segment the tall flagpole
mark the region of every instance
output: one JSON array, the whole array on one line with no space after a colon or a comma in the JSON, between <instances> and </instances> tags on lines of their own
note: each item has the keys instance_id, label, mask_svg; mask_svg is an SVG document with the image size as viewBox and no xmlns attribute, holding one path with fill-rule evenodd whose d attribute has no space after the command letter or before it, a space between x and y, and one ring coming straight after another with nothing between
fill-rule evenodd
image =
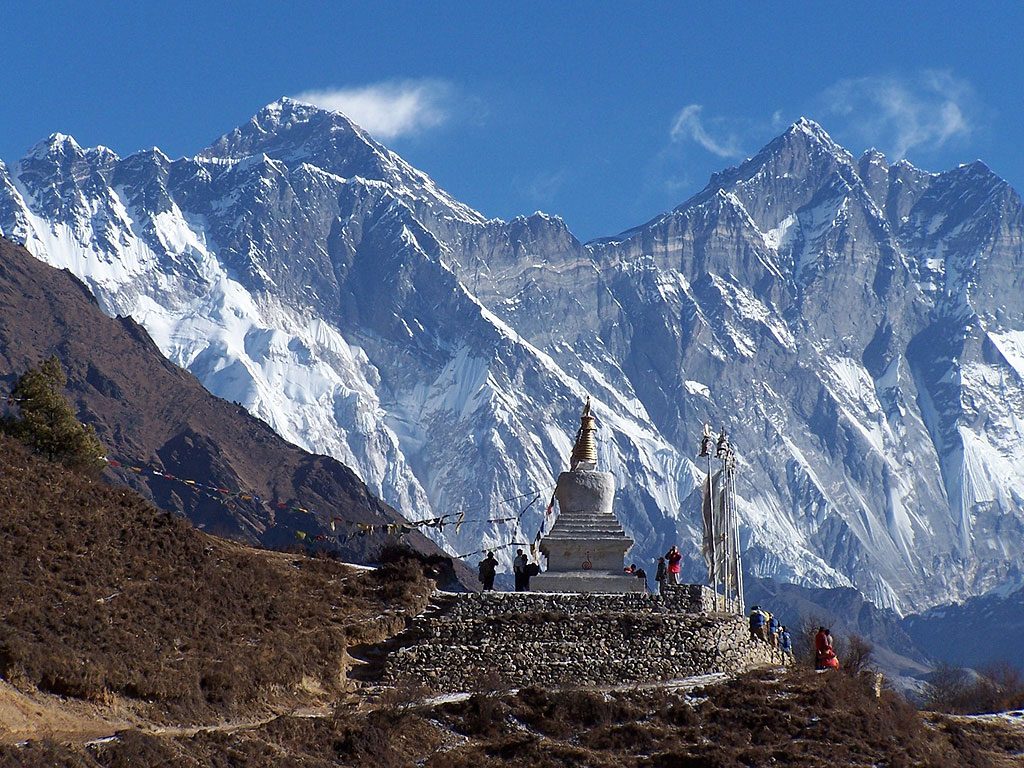
<instances>
[{"instance_id":1,"label":"tall flagpole","mask_svg":"<svg viewBox=\"0 0 1024 768\"><path fill-rule=\"evenodd\" d=\"M732 459L732 468L730 472L730 488L729 493L732 500L735 522L733 530L736 562L737 593L738 605L738 611L741 615L745 614L744 593L740 541L738 512L735 507L735 453Z\"/></svg>"},{"instance_id":2,"label":"tall flagpole","mask_svg":"<svg viewBox=\"0 0 1024 768\"><path fill-rule=\"evenodd\" d=\"M722 464L722 470L723 481L727 482L727 464L730 448L728 436L723 425L718 436L716 447L716 458L720 460ZM723 588L724 593L723 598L723 609L727 611L728 601L728 575L729 565L727 557L728 550L724 547L728 533L723 529L723 569L726 573L722 574ZM722 514L723 522L727 522L727 515ZM727 513L727 508L722 513ZM716 584L716 595L717 593L717 582Z\"/></svg>"},{"instance_id":3,"label":"tall flagpole","mask_svg":"<svg viewBox=\"0 0 1024 768\"><path fill-rule=\"evenodd\" d=\"M710 425L706 422L704 426L699 455L707 458L707 474L706 485L708 497L708 537L711 546L709 575L712 588L714 592L714 610L718 610L717 548L717 543L715 527L715 511L714 490L712 478L712 453L711 449L712 435ZM702 500L702 518L704 510L704 505Z\"/></svg>"}]
</instances>

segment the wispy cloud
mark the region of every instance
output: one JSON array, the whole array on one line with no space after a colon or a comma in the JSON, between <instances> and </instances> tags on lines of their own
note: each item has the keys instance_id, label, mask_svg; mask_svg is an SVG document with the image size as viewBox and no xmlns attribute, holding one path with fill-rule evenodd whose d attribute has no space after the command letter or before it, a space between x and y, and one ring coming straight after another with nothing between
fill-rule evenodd
<instances>
[{"instance_id":1,"label":"wispy cloud","mask_svg":"<svg viewBox=\"0 0 1024 768\"><path fill-rule=\"evenodd\" d=\"M542 171L523 181L518 179L515 182L515 186L520 189L521 193L534 203L546 205L554 202L569 176L567 169L563 168L556 171Z\"/></svg>"},{"instance_id":2,"label":"wispy cloud","mask_svg":"<svg viewBox=\"0 0 1024 768\"><path fill-rule=\"evenodd\" d=\"M742 155L739 138L735 129L729 128L725 120L719 118L706 121L702 118L703 106L698 104L691 104L682 108L674 117L670 131L671 141L678 142L693 141L708 151L722 158L734 158Z\"/></svg>"},{"instance_id":3,"label":"wispy cloud","mask_svg":"<svg viewBox=\"0 0 1024 768\"><path fill-rule=\"evenodd\" d=\"M310 90L294 95L295 99L334 111L340 111L377 138L387 140L416 134L441 125L450 117L454 87L445 80L413 80L387 81L363 86Z\"/></svg>"},{"instance_id":4,"label":"wispy cloud","mask_svg":"<svg viewBox=\"0 0 1024 768\"><path fill-rule=\"evenodd\" d=\"M977 106L973 88L968 81L958 78L948 71L927 71L911 76L874 76L840 80L823 93L825 111L846 121L846 127L865 142L874 144L896 159L904 158L913 149L935 150L952 140L968 136L976 128L972 113Z\"/></svg>"}]
</instances>

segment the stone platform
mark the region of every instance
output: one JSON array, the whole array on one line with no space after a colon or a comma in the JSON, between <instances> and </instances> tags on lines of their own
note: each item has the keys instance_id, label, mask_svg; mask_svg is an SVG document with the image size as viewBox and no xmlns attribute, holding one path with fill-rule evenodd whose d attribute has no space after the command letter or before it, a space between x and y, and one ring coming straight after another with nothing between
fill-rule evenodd
<instances>
[{"instance_id":1,"label":"stone platform","mask_svg":"<svg viewBox=\"0 0 1024 768\"><path fill-rule=\"evenodd\" d=\"M531 591L535 593L575 593L586 592L607 594L643 592L645 589L644 582L632 575L616 573L596 573L591 570L576 570L578 571L544 572L531 578L530 583Z\"/></svg>"},{"instance_id":2,"label":"stone platform","mask_svg":"<svg viewBox=\"0 0 1024 768\"><path fill-rule=\"evenodd\" d=\"M513 688L533 684L545 686L608 685L662 681L718 672L737 673L755 667L783 663L780 655L765 644L750 640L745 617L714 612L712 592L701 585L668 586L663 596L640 593L600 594L486 592L444 595L451 603L446 612L417 618L412 626L415 642L388 657L384 679L392 683L408 678L441 692L472 690L484 678L497 676L503 684Z\"/></svg>"}]
</instances>

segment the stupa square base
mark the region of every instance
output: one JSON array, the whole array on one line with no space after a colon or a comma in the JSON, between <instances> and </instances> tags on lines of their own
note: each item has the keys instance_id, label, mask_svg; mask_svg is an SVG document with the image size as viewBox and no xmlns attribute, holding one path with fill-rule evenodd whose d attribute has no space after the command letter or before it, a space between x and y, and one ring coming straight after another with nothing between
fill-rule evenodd
<instances>
[{"instance_id":1,"label":"stupa square base","mask_svg":"<svg viewBox=\"0 0 1024 768\"><path fill-rule=\"evenodd\" d=\"M536 592L569 593L604 593L613 594L639 592L644 592L646 588L643 580L629 574L606 573L584 570L572 571L545 572L530 578L530 590Z\"/></svg>"}]
</instances>

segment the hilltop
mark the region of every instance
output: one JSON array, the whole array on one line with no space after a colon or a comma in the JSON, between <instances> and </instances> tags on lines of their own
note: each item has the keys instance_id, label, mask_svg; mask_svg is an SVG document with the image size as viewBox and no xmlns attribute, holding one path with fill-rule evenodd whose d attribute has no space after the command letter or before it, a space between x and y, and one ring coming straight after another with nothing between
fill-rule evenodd
<instances>
[{"instance_id":1,"label":"hilltop","mask_svg":"<svg viewBox=\"0 0 1024 768\"><path fill-rule=\"evenodd\" d=\"M20 247L0 237L0 382L8 389L19 375L54 354L61 362L68 377L67 394L81 420L93 426L112 457L127 465L141 465L145 471L111 470L106 477L119 484L128 484L162 509L182 512L207 531L248 543L281 548L295 548L297 532L328 537L318 548L329 549L354 562L368 561L384 544L397 542L383 533L383 526L407 522L396 511L376 498L350 469L334 459L311 454L282 439L268 425L235 404L211 395L191 374L165 359L143 328L127 317L106 317L87 288L70 273L43 264ZM404 535L403 541L431 556L441 552L416 530ZM228 498L164 476L190 479L234 494ZM346 536L360 523L377 526L372 533L352 537ZM263 498L262 502L240 499L237 492ZM317 515L295 512L295 506L315 510ZM335 531L328 525L333 517L339 530Z\"/></svg>"},{"instance_id":2,"label":"hilltop","mask_svg":"<svg viewBox=\"0 0 1024 768\"><path fill-rule=\"evenodd\" d=\"M132 765L212 766L493 766L526 763L535 766L596 766L870 765L1007 766L1008 755L1024 751L1022 732L997 723L934 717L928 722L894 693L874 694L869 680L767 668L731 680L713 677L665 686L509 691L492 690L484 674L477 692L435 699L413 682L389 688L365 688L350 675L353 647L397 639L409 616L425 609L431 588L421 560L397 557L376 570L358 569L329 559L257 550L198 531L183 518L157 510L131 491L90 480L29 455L21 445L0 437L0 497L7 500L0 523L0 766L110 768Z\"/></svg>"},{"instance_id":3,"label":"hilltop","mask_svg":"<svg viewBox=\"0 0 1024 768\"><path fill-rule=\"evenodd\" d=\"M420 610L430 589L421 571L402 560L376 570L355 569L329 559L257 550L198 531L182 517L157 510L132 491L88 479L30 455L20 444L0 435L0 496L4 501L0 522L0 677L0 724L17 736L21 714L35 710L57 716L53 722L21 723L35 737L44 729L58 738L160 722L200 724L263 715L340 700L350 688L348 645L382 639L404 626L403 614Z\"/></svg>"}]
</instances>

